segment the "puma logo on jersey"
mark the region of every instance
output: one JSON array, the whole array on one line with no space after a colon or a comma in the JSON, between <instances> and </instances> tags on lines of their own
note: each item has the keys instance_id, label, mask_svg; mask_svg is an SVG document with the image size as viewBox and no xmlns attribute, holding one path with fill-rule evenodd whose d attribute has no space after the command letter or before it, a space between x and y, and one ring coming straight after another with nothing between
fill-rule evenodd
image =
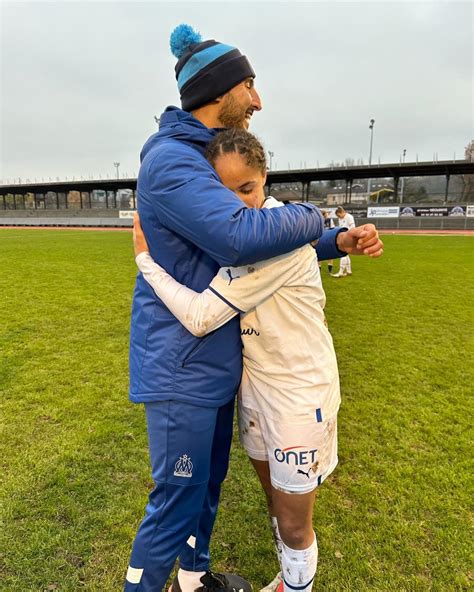
<instances>
[{"instance_id":1,"label":"puma logo on jersey","mask_svg":"<svg viewBox=\"0 0 474 592\"><path fill-rule=\"evenodd\" d=\"M229 285L231 284L233 280L240 278L240 276L232 276L232 274L231 269L227 269L226 272L229 277Z\"/></svg>"},{"instance_id":2,"label":"puma logo on jersey","mask_svg":"<svg viewBox=\"0 0 474 592\"><path fill-rule=\"evenodd\" d=\"M260 336L260 333L252 328L248 329L245 329L241 330L241 335L249 335L249 336L253 335Z\"/></svg>"}]
</instances>

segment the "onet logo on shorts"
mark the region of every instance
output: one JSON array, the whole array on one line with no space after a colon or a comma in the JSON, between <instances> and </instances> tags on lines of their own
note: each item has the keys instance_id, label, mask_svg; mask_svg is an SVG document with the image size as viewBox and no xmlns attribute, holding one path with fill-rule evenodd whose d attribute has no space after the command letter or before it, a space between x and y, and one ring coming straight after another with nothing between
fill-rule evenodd
<instances>
[{"instance_id":1,"label":"onet logo on shorts","mask_svg":"<svg viewBox=\"0 0 474 592\"><path fill-rule=\"evenodd\" d=\"M314 463L317 449L307 450L305 446L294 446L283 449L278 448L274 450L274 456L277 462L297 466L305 465ZM304 450L297 450L298 449L306 449Z\"/></svg>"}]
</instances>

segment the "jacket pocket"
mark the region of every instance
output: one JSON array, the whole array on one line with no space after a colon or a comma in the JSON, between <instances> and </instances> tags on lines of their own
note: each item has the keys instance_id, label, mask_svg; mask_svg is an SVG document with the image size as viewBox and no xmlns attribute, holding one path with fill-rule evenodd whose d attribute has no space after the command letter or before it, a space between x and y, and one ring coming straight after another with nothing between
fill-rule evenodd
<instances>
[{"instance_id":1,"label":"jacket pocket","mask_svg":"<svg viewBox=\"0 0 474 592\"><path fill-rule=\"evenodd\" d=\"M183 368L193 361L193 360L199 353L212 339L215 336L216 332L213 332L208 335L202 338L197 339L197 342L182 360L180 366Z\"/></svg>"}]
</instances>

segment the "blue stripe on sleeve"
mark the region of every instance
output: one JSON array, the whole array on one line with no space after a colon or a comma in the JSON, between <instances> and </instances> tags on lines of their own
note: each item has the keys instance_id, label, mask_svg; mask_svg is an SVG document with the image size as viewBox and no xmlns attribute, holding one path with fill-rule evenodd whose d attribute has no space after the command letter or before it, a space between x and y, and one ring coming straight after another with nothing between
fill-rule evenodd
<instances>
[{"instance_id":1,"label":"blue stripe on sleeve","mask_svg":"<svg viewBox=\"0 0 474 592\"><path fill-rule=\"evenodd\" d=\"M316 411L316 418L317 422L321 422L323 421L322 417L322 413L321 408L317 408Z\"/></svg>"},{"instance_id":2,"label":"blue stripe on sleeve","mask_svg":"<svg viewBox=\"0 0 474 592\"><path fill-rule=\"evenodd\" d=\"M234 310L241 314L244 314L244 311L241 310L235 306L220 294L214 289L210 285L208 289Z\"/></svg>"}]
</instances>

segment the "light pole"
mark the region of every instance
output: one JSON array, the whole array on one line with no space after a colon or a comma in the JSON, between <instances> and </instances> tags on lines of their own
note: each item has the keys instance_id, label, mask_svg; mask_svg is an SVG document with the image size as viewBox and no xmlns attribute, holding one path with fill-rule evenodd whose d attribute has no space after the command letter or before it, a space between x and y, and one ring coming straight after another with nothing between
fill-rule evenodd
<instances>
[{"instance_id":1,"label":"light pole","mask_svg":"<svg viewBox=\"0 0 474 592\"><path fill-rule=\"evenodd\" d=\"M160 117L158 117L155 115L154 114L154 119L159 129L160 123Z\"/></svg>"},{"instance_id":2,"label":"light pole","mask_svg":"<svg viewBox=\"0 0 474 592\"><path fill-rule=\"evenodd\" d=\"M119 170L120 164L119 162L115 162L113 163L115 168L116 168L117 176L117 180L119 180Z\"/></svg>"},{"instance_id":3,"label":"light pole","mask_svg":"<svg viewBox=\"0 0 474 592\"><path fill-rule=\"evenodd\" d=\"M269 169L271 172L272 168L272 160L274 156L274 152L269 150L268 152L269 158Z\"/></svg>"},{"instance_id":4,"label":"light pole","mask_svg":"<svg viewBox=\"0 0 474 592\"><path fill-rule=\"evenodd\" d=\"M370 145L369 160L369 165L371 165L372 156L373 138L373 132L375 120L371 118L369 128L371 131Z\"/></svg>"},{"instance_id":5,"label":"light pole","mask_svg":"<svg viewBox=\"0 0 474 592\"><path fill-rule=\"evenodd\" d=\"M370 140L369 161L369 166L371 166L372 157L373 137L373 131L374 127L375 119L371 118L370 121L369 130L370 128ZM371 180L369 176L368 183L368 200L370 203L371 184Z\"/></svg>"},{"instance_id":6,"label":"light pole","mask_svg":"<svg viewBox=\"0 0 474 592\"><path fill-rule=\"evenodd\" d=\"M400 203L403 203L404 184L404 177L402 177L401 180L400 199ZM405 161L406 149L403 149L402 158L402 162L404 165Z\"/></svg>"}]
</instances>

